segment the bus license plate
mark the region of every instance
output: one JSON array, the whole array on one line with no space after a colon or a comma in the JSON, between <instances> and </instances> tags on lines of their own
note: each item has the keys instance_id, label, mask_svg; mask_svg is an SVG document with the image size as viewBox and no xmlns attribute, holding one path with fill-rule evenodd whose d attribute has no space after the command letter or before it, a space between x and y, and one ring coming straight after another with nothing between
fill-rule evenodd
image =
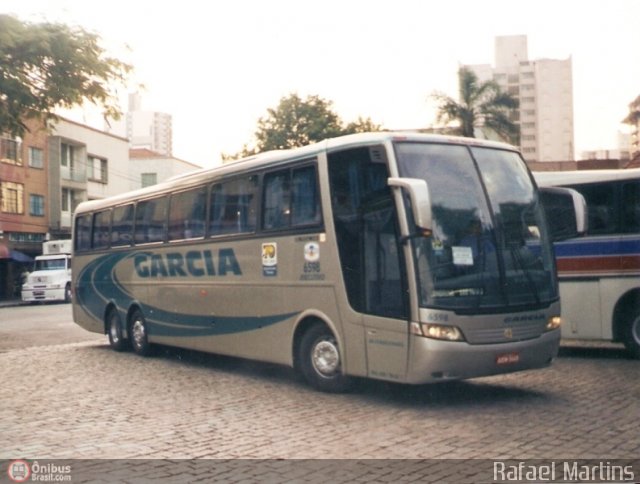
<instances>
[{"instance_id":1,"label":"bus license plate","mask_svg":"<svg viewBox=\"0 0 640 484\"><path fill-rule=\"evenodd\" d=\"M498 355L496 358L496 363L499 365L506 365L513 364L519 362L520 357L518 353L512 352L514 353L509 353Z\"/></svg>"}]
</instances>

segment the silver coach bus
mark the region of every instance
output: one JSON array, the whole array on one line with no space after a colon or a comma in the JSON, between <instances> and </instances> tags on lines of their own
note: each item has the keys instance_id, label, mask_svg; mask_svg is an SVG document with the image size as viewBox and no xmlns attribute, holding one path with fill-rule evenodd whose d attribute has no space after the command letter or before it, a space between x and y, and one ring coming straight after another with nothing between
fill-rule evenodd
<instances>
[{"instance_id":1,"label":"silver coach bus","mask_svg":"<svg viewBox=\"0 0 640 484\"><path fill-rule=\"evenodd\" d=\"M73 310L75 323L90 331L107 334L115 351L130 347L141 356L149 353L155 343L294 366L316 388L326 391L344 391L354 376L417 384L483 376L546 367L557 354L560 337L560 308L553 253L534 181L518 151L508 145L461 138L392 132L345 136L295 150L266 153L216 168L198 171L151 187L104 200L83 202L74 217Z\"/></svg>"}]
</instances>

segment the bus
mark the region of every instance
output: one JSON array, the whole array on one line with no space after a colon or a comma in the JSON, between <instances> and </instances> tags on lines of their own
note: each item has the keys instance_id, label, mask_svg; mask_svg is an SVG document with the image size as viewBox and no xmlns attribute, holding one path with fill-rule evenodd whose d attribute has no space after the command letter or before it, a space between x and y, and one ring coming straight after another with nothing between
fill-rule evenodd
<instances>
[{"instance_id":1,"label":"bus","mask_svg":"<svg viewBox=\"0 0 640 484\"><path fill-rule=\"evenodd\" d=\"M560 284L563 324L562 337L567 338L621 342L633 356L640 359L640 169L596 170L549 172L535 172L535 178L540 186L551 187L566 187L578 191L586 200L588 219L588 229L583 235L556 243L555 247ZM562 203L551 203L552 209L557 210L555 219L559 225L564 225ZM571 221L573 215L569 206L564 212Z\"/></svg>"},{"instance_id":2,"label":"bus","mask_svg":"<svg viewBox=\"0 0 640 484\"><path fill-rule=\"evenodd\" d=\"M154 186L102 200L84 201L74 214L73 316L76 323L89 331L107 334L112 348L146 355L158 344L287 365L297 369L311 386L326 392L346 391L355 376L412 384L449 381L547 367L559 350L560 305L552 246L534 181L519 152L509 145L470 139L398 132L349 135L292 150L269 152L214 168L200 170Z\"/></svg>"}]
</instances>

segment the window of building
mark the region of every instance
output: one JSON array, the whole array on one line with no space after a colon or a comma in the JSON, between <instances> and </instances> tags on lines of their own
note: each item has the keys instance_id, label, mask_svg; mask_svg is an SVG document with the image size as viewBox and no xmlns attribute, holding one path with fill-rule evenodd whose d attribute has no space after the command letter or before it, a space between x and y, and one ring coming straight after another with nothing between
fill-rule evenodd
<instances>
[{"instance_id":1,"label":"window of building","mask_svg":"<svg viewBox=\"0 0 640 484\"><path fill-rule=\"evenodd\" d=\"M20 141L12 138L0 137L0 160L5 163L16 165L23 165L20 157Z\"/></svg>"},{"instance_id":2,"label":"window of building","mask_svg":"<svg viewBox=\"0 0 640 484\"><path fill-rule=\"evenodd\" d=\"M3 213L24 214L24 203L23 199L24 195L24 185L22 184L11 182L3 182L0 184L1 190L1 209Z\"/></svg>"},{"instance_id":3,"label":"window of building","mask_svg":"<svg viewBox=\"0 0 640 484\"><path fill-rule=\"evenodd\" d=\"M157 173L142 173L141 176L141 187L143 188L157 184Z\"/></svg>"},{"instance_id":4,"label":"window of building","mask_svg":"<svg viewBox=\"0 0 640 484\"><path fill-rule=\"evenodd\" d=\"M61 205L61 211L65 212L69 212L71 204L70 201L71 194L69 189L65 188L62 188Z\"/></svg>"},{"instance_id":5,"label":"window of building","mask_svg":"<svg viewBox=\"0 0 640 484\"><path fill-rule=\"evenodd\" d=\"M108 164L106 159L101 158L93 156L88 156L87 165L87 175L90 180L99 182L105 184L108 182Z\"/></svg>"},{"instance_id":6,"label":"window of building","mask_svg":"<svg viewBox=\"0 0 640 484\"><path fill-rule=\"evenodd\" d=\"M138 203L135 212L135 219L134 240L136 244L159 242L163 242L165 238L167 226L167 215L168 197L163 197L150 200L146 200Z\"/></svg>"},{"instance_id":7,"label":"window of building","mask_svg":"<svg viewBox=\"0 0 640 484\"><path fill-rule=\"evenodd\" d=\"M206 187L200 187L200 188L175 194L171 196L169 212L169 240L177 240L190 239L204 237L205 231L206 207Z\"/></svg>"},{"instance_id":8,"label":"window of building","mask_svg":"<svg viewBox=\"0 0 640 484\"><path fill-rule=\"evenodd\" d=\"M42 149L34 147L29 147L29 167L41 169L44 168L44 152Z\"/></svg>"},{"instance_id":9,"label":"window of building","mask_svg":"<svg viewBox=\"0 0 640 484\"><path fill-rule=\"evenodd\" d=\"M73 160L73 146L62 142L61 147L61 155L60 162L61 166L66 167L71 167Z\"/></svg>"},{"instance_id":10,"label":"window of building","mask_svg":"<svg viewBox=\"0 0 640 484\"><path fill-rule=\"evenodd\" d=\"M255 231L257 216L258 186L258 177L254 175L226 181L212 186L211 192L209 230L211 236L251 232Z\"/></svg>"},{"instance_id":11,"label":"window of building","mask_svg":"<svg viewBox=\"0 0 640 484\"><path fill-rule=\"evenodd\" d=\"M30 194L30 198L29 209L30 215L35 216L45 216L44 207L44 196L40 195Z\"/></svg>"}]
</instances>

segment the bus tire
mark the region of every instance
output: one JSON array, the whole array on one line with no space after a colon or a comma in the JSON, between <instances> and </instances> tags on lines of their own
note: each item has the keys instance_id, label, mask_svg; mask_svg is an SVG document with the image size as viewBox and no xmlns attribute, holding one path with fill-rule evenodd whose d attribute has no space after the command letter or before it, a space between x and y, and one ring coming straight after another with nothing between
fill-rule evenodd
<instances>
[{"instance_id":1,"label":"bus tire","mask_svg":"<svg viewBox=\"0 0 640 484\"><path fill-rule=\"evenodd\" d=\"M64 293L64 299L65 303L70 303L72 299L71 283L67 283Z\"/></svg>"},{"instance_id":2,"label":"bus tire","mask_svg":"<svg viewBox=\"0 0 640 484\"><path fill-rule=\"evenodd\" d=\"M151 353L151 345L148 340L148 327L144 317L140 309L135 309L130 318L129 333L132 347L135 353L141 356L149 356Z\"/></svg>"},{"instance_id":3,"label":"bus tire","mask_svg":"<svg viewBox=\"0 0 640 484\"><path fill-rule=\"evenodd\" d=\"M635 358L640 359L640 304L636 304L631 312L630 320L623 326L623 343L630 354Z\"/></svg>"},{"instance_id":4,"label":"bus tire","mask_svg":"<svg viewBox=\"0 0 640 484\"><path fill-rule=\"evenodd\" d=\"M116 309L114 308L109 311L107 318L107 332L111 348L117 352L124 351L127 347L127 341L124 339L121 319Z\"/></svg>"},{"instance_id":5,"label":"bus tire","mask_svg":"<svg viewBox=\"0 0 640 484\"><path fill-rule=\"evenodd\" d=\"M342 373L342 366L340 352L336 338L330 330L323 324L313 324L303 335L300 341L298 359L300 370L305 379L310 385L319 390L332 393L343 392L349 389L352 380Z\"/></svg>"}]
</instances>

